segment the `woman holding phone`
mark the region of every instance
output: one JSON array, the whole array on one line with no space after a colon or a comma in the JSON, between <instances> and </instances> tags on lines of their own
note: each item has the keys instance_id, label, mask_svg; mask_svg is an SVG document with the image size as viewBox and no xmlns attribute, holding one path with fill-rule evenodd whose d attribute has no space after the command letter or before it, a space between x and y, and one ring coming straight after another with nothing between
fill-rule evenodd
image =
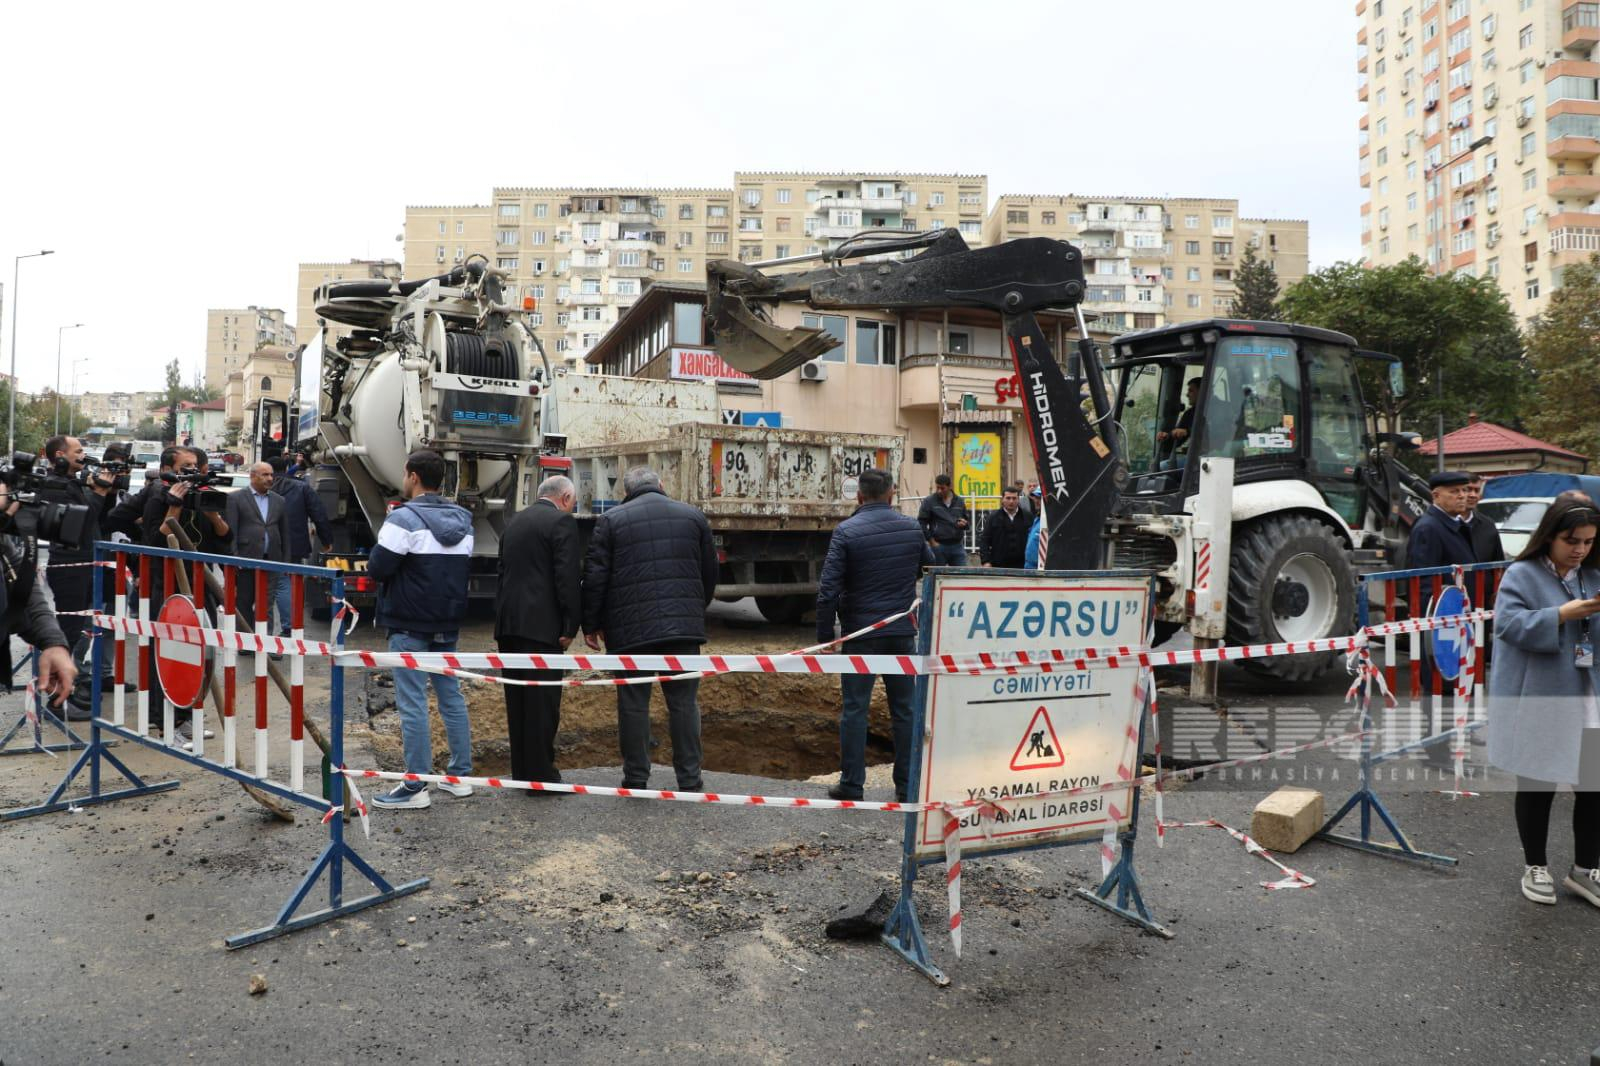
<instances>
[{"instance_id":1,"label":"woman holding phone","mask_svg":"<svg viewBox=\"0 0 1600 1066\"><path fill-rule=\"evenodd\" d=\"M1588 497L1572 494L1555 499L1519 557L1506 571L1495 602L1494 628L1495 650L1489 677L1488 756L1494 766L1517 775L1515 815L1525 861L1521 893L1536 904L1555 904L1558 897L1545 850L1556 785L1573 786L1574 863L1563 886L1600 908L1600 765L1600 671L1595 650L1600 628L1600 572L1590 561L1600 523L1600 508Z\"/></svg>"}]
</instances>

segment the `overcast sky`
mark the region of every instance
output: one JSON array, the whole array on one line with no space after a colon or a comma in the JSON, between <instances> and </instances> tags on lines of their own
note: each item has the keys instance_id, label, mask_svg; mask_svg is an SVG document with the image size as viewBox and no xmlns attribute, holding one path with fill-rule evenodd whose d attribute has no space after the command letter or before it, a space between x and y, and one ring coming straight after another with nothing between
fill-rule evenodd
<instances>
[{"instance_id":1,"label":"overcast sky","mask_svg":"<svg viewBox=\"0 0 1600 1066\"><path fill-rule=\"evenodd\" d=\"M16 362L25 391L53 384L59 326L85 323L65 336L62 391L80 357L78 390L160 388L164 363L177 356L188 378L203 362L206 308L257 304L294 310L298 261L396 256L406 204L485 202L493 185L730 186L734 169L987 173L991 199L1006 192L1237 196L1243 215L1309 219L1313 267L1359 255L1353 14L1347 0L1148 0L1142 3L808 3L626 2L600 4L247 4L7 4L0 39L0 280L5 284L4 359L9 361L13 312L21 303ZM23 261L19 301L12 285L13 257L44 248L55 255Z\"/></svg>"}]
</instances>

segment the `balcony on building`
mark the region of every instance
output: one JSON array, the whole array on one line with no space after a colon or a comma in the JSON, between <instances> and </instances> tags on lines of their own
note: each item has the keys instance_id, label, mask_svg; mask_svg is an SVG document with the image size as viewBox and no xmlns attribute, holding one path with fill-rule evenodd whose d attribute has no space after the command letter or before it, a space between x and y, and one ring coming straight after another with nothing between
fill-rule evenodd
<instances>
[{"instance_id":1,"label":"balcony on building","mask_svg":"<svg viewBox=\"0 0 1600 1066\"><path fill-rule=\"evenodd\" d=\"M1600 253L1600 213L1565 212L1549 216L1548 223L1549 242L1548 249L1554 266L1561 267L1585 263L1592 254Z\"/></svg>"},{"instance_id":2,"label":"balcony on building","mask_svg":"<svg viewBox=\"0 0 1600 1066\"><path fill-rule=\"evenodd\" d=\"M864 212L898 214L904 210L904 201L900 196L886 197L871 197L850 195L823 197L812 206L819 212L832 208L860 210Z\"/></svg>"},{"instance_id":3,"label":"balcony on building","mask_svg":"<svg viewBox=\"0 0 1600 1066\"><path fill-rule=\"evenodd\" d=\"M566 298L568 304L578 306L602 306L611 301L612 297L607 294L598 292L589 293L581 292L573 292Z\"/></svg>"},{"instance_id":4,"label":"balcony on building","mask_svg":"<svg viewBox=\"0 0 1600 1066\"><path fill-rule=\"evenodd\" d=\"M1547 111L1546 136L1548 158L1564 161L1593 160L1600 156L1600 114L1587 113L1597 106L1593 102L1578 100L1562 100L1551 104Z\"/></svg>"},{"instance_id":5,"label":"balcony on building","mask_svg":"<svg viewBox=\"0 0 1600 1066\"><path fill-rule=\"evenodd\" d=\"M1564 8L1562 14L1562 44L1564 48L1592 46L1600 42L1600 3L1586 1L1574 3Z\"/></svg>"}]
</instances>

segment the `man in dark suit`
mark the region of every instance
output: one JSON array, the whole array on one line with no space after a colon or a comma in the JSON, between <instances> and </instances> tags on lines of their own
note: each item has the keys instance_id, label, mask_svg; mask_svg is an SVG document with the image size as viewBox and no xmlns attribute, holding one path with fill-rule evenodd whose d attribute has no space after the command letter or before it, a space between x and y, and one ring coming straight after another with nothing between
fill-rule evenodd
<instances>
[{"instance_id":1,"label":"man in dark suit","mask_svg":"<svg viewBox=\"0 0 1600 1066\"><path fill-rule=\"evenodd\" d=\"M242 558L278 562L286 562L290 536L284 499L271 491L274 477L272 468L268 462L258 462L251 467L249 487L232 493L228 497L225 515L227 526L232 530L234 555ZM255 617L255 582L253 573L244 572L239 575L237 600L239 610L253 621ZM270 613L279 574L269 574L267 584L268 596L266 609ZM269 618L268 633L274 633Z\"/></svg>"},{"instance_id":2,"label":"man in dark suit","mask_svg":"<svg viewBox=\"0 0 1600 1066\"><path fill-rule=\"evenodd\" d=\"M1416 569L1470 564L1478 561L1465 517L1468 508L1470 475L1460 471L1441 471L1430 476L1429 483L1434 503L1414 525L1406 545L1406 569ZM1444 728L1444 707L1436 708L1431 694L1435 676L1430 641L1421 637L1412 637L1421 640L1424 651L1422 662L1424 735L1430 735L1434 724ZM1426 749L1423 757L1429 766L1441 770L1453 767L1448 744L1436 743ZM1424 603L1409 605L1413 614L1419 617L1428 605ZM1425 600L1431 588L1430 580L1425 578L1422 585ZM1444 586L1454 583L1447 575Z\"/></svg>"},{"instance_id":3,"label":"man in dark suit","mask_svg":"<svg viewBox=\"0 0 1600 1066\"><path fill-rule=\"evenodd\" d=\"M501 653L563 653L577 632L581 615L581 560L577 523L571 514L577 501L572 481L560 475L548 478L538 486L538 499L532 506L518 513L507 526L500 544L498 600L495 638ZM561 782L555 762L555 738L559 727L562 690L559 686L505 686L505 694L512 777L518 780ZM552 681L564 677L560 670L505 670L508 679ZM557 796L565 793L528 791L528 797Z\"/></svg>"}]
</instances>

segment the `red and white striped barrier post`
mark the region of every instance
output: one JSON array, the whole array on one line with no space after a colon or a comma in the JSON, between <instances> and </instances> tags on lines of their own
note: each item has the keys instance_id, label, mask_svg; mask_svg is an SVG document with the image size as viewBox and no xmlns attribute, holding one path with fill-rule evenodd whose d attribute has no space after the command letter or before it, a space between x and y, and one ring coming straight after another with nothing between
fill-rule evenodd
<instances>
[{"instance_id":1,"label":"red and white striped barrier post","mask_svg":"<svg viewBox=\"0 0 1600 1066\"><path fill-rule=\"evenodd\" d=\"M162 742L171 747L176 741L175 707L162 684L162 725L163 731ZM174 560L165 556L162 560L163 595L171 595L175 587L174 580L175 569Z\"/></svg>"},{"instance_id":2,"label":"red and white striped barrier post","mask_svg":"<svg viewBox=\"0 0 1600 1066\"><path fill-rule=\"evenodd\" d=\"M205 714L206 693L203 683L191 710L191 751L197 756L203 756L206 729ZM202 561L196 560L192 562L191 583L192 598L200 626L204 626L206 621L205 606L205 569ZM203 647L199 654L204 655Z\"/></svg>"},{"instance_id":3,"label":"red and white striped barrier post","mask_svg":"<svg viewBox=\"0 0 1600 1066\"><path fill-rule=\"evenodd\" d=\"M150 638L147 632L140 631L136 644L136 652L138 659L138 690L136 710L136 730L140 736L147 736L150 728L150 668L149 650ZM150 556L141 554L138 562L137 616L140 624L148 624L150 617L149 581L150 577Z\"/></svg>"},{"instance_id":4,"label":"red and white striped barrier post","mask_svg":"<svg viewBox=\"0 0 1600 1066\"><path fill-rule=\"evenodd\" d=\"M236 671L238 651L230 642L236 630L236 568L230 565L223 565L223 601L221 630L228 640L220 650L223 669L223 765L229 768L237 766Z\"/></svg>"},{"instance_id":5,"label":"red and white striped barrier post","mask_svg":"<svg viewBox=\"0 0 1600 1066\"><path fill-rule=\"evenodd\" d=\"M304 654L299 650L291 652L291 674L290 703L291 725L289 782L292 790L299 792L304 789L304 697L305 663ZM291 582L291 639L298 643L304 641L304 578L297 573L286 577Z\"/></svg>"},{"instance_id":6,"label":"red and white striped barrier post","mask_svg":"<svg viewBox=\"0 0 1600 1066\"><path fill-rule=\"evenodd\" d=\"M267 654L265 647L270 606L267 595L268 583L266 570L254 570L254 633L261 641L254 653L255 685L255 719L254 772L257 777L266 778L268 774L269 752L268 729L268 688Z\"/></svg>"},{"instance_id":7,"label":"red and white striped barrier post","mask_svg":"<svg viewBox=\"0 0 1600 1066\"><path fill-rule=\"evenodd\" d=\"M120 727L125 724L126 696L125 692L126 670L125 658L126 640L124 632L116 631L113 636L113 680L112 723ZM127 561L124 553L119 552L115 554L114 609L118 615L127 616Z\"/></svg>"}]
</instances>

